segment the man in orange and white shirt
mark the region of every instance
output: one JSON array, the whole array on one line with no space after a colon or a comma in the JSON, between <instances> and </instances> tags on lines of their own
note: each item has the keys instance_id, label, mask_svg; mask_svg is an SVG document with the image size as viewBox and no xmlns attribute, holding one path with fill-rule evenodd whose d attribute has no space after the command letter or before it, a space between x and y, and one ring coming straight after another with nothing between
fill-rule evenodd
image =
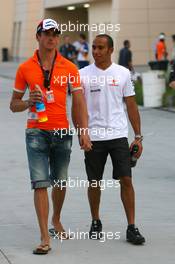
<instances>
[{"instance_id":1,"label":"man in orange and white shirt","mask_svg":"<svg viewBox=\"0 0 175 264\"><path fill-rule=\"evenodd\" d=\"M16 75L15 85L10 105L10 109L14 112L21 112L29 109L26 132L26 144L30 174L32 189L34 189L34 201L40 229L41 237L41 244L32 252L35 254L47 254L50 249L50 242L48 230L48 219L49 209L47 188L52 185L52 190L53 212L52 221L55 231L62 234L64 230L60 220L61 209L65 198L66 187L62 187L62 183L65 183L67 179L67 173L70 157L72 141L72 136L68 133L69 124L66 112L66 105L67 83L71 83L72 89L72 115L75 126L79 128L87 128L88 120L87 110L84 98L80 84L80 80L78 71L75 65L60 55L57 51L60 33L57 22L51 19L45 19L38 24L36 36L39 45L39 49L35 51L33 56L19 66ZM82 133L79 137L81 148L87 151L91 149L91 144L88 133ZM37 112L36 106L44 102L45 108L44 114L46 119L39 119L41 113ZM29 89L29 100L23 100L26 89Z\"/></svg>"},{"instance_id":2,"label":"man in orange and white shirt","mask_svg":"<svg viewBox=\"0 0 175 264\"><path fill-rule=\"evenodd\" d=\"M159 36L159 40L156 46L156 57L158 61L164 60L166 59L168 55L165 42L165 34L161 33Z\"/></svg>"}]
</instances>

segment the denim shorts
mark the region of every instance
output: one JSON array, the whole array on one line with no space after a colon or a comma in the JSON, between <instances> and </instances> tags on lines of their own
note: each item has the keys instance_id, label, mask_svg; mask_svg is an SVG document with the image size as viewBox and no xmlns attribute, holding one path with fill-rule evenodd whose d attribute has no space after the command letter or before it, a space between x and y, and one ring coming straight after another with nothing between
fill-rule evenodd
<instances>
[{"instance_id":1,"label":"denim shorts","mask_svg":"<svg viewBox=\"0 0 175 264\"><path fill-rule=\"evenodd\" d=\"M67 180L68 176L68 168L70 160L71 149L72 145L72 136L68 134L64 135L60 135L60 133L55 133L55 131L51 130L32 129L28 128L30 129L26 129L26 147L28 159L29 168L31 181L31 185L32 189L41 188L46 188L51 186L58 186Z\"/></svg>"}]
</instances>

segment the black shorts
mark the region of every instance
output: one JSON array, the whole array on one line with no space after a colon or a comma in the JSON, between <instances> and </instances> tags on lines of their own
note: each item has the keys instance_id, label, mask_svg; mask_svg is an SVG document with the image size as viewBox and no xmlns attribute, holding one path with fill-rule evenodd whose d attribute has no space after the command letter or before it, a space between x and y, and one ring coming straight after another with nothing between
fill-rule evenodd
<instances>
[{"instance_id":1,"label":"black shorts","mask_svg":"<svg viewBox=\"0 0 175 264\"><path fill-rule=\"evenodd\" d=\"M104 169L106 162L108 154L110 155L112 161L113 169L113 179L117 180L121 177L126 176L132 176L131 172L130 159L130 154L128 142L127 138L123 137L125 138L120 138L111 140L101 141L92 141L93 146L91 151L87 152L85 152L85 164L87 176L89 181L95 180L98 181L102 180Z\"/></svg>"}]
</instances>

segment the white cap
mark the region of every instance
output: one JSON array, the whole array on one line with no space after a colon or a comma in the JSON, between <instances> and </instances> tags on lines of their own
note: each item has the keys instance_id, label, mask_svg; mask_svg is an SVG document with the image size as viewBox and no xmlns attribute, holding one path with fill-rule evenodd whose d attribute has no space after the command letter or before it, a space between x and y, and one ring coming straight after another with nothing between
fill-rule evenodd
<instances>
[{"instance_id":1,"label":"white cap","mask_svg":"<svg viewBox=\"0 0 175 264\"><path fill-rule=\"evenodd\" d=\"M45 19L41 21L37 27L37 33L40 32L46 31L51 29L55 29L53 30L55 31L59 32L57 33L60 34L60 30L59 30L57 22L55 20L48 18L49 19Z\"/></svg>"},{"instance_id":2,"label":"white cap","mask_svg":"<svg viewBox=\"0 0 175 264\"><path fill-rule=\"evenodd\" d=\"M164 34L160 34L159 36L159 40L164 40L165 39L165 35Z\"/></svg>"}]
</instances>

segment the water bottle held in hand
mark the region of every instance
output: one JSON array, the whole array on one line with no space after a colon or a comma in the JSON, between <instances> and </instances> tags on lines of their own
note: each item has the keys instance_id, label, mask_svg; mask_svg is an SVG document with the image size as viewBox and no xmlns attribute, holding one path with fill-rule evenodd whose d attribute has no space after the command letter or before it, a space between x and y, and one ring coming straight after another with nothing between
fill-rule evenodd
<instances>
[{"instance_id":1,"label":"water bottle held in hand","mask_svg":"<svg viewBox=\"0 0 175 264\"><path fill-rule=\"evenodd\" d=\"M36 110L38 117L38 122L46 122L48 119L45 106L43 101L41 102L36 102ZM38 89L41 93L41 90L39 86L40 85L35 85L37 91Z\"/></svg>"},{"instance_id":2,"label":"water bottle held in hand","mask_svg":"<svg viewBox=\"0 0 175 264\"><path fill-rule=\"evenodd\" d=\"M133 146L130 152L130 161L131 167L135 167L137 162L137 159L134 155L138 152L139 148L138 145L133 145Z\"/></svg>"}]
</instances>

